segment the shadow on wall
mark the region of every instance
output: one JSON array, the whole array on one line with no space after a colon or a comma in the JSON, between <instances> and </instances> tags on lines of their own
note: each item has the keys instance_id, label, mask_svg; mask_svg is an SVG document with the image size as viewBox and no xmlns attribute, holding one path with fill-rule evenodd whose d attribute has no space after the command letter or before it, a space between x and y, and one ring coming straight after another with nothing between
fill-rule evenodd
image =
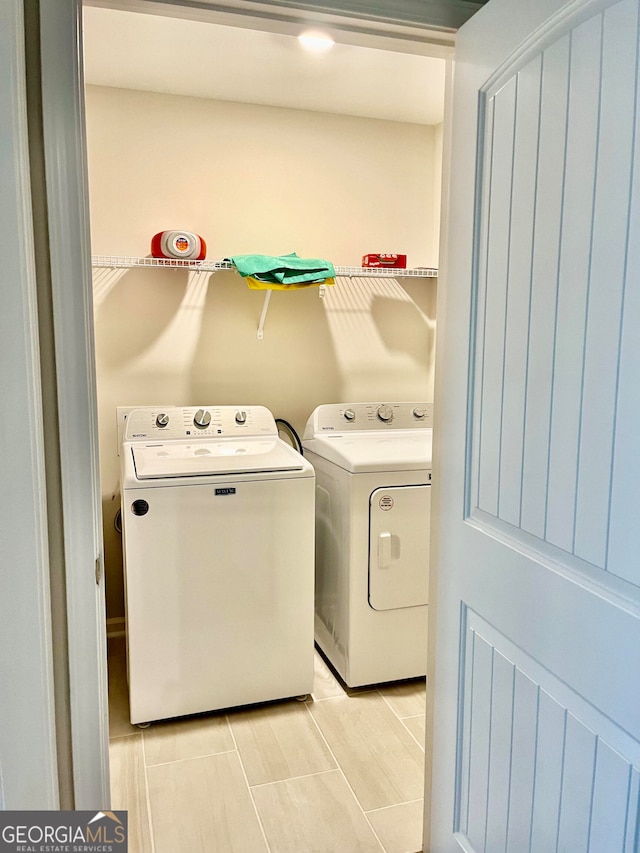
<instances>
[{"instance_id":1,"label":"shadow on wall","mask_svg":"<svg viewBox=\"0 0 640 853\"><path fill-rule=\"evenodd\" d=\"M103 544L104 552L106 605L106 614L108 620L118 619L124 616L124 572L121 534L115 529L115 521L117 513L121 505L120 494L113 493L108 495L103 494L102 501ZM112 626L108 624L107 631L113 630Z\"/></svg>"},{"instance_id":2,"label":"shadow on wall","mask_svg":"<svg viewBox=\"0 0 640 853\"><path fill-rule=\"evenodd\" d=\"M420 364L427 364L431 356L434 344L435 334L435 328L427 319L417 307L413 301L403 301L393 298L374 296L371 305L371 315L384 344L389 351L406 353L416 362Z\"/></svg>"},{"instance_id":3,"label":"shadow on wall","mask_svg":"<svg viewBox=\"0 0 640 853\"><path fill-rule=\"evenodd\" d=\"M368 277L338 278L338 286L327 294L325 307L336 356L343 379L344 399L355 402L382 400L432 400L433 386L433 323L396 279L388 277Z\"/></svg>"},{"instance_id":4,"label":"shadow on wall","mask_svg":"<svg viewBox=\"0 0 640 853\"><path fill-rule=\"evenodd\" d=\"M190 273L186 270L164 270L139 268L126 270L98 270L94 272L94 302L96 337L96 356L101 370L120 368L136 369L138 359L144 358L149 369L157 369L157 361L180 361L182 347L189 343L190 322L197 321L196 312L188 309L197 308L198 296L206 295L206 288L209 276L205 273ZM163 348L163 334L170 331L173 330ZM144 364L140 368L144 373Z\"/></svg>"}]
</instances>

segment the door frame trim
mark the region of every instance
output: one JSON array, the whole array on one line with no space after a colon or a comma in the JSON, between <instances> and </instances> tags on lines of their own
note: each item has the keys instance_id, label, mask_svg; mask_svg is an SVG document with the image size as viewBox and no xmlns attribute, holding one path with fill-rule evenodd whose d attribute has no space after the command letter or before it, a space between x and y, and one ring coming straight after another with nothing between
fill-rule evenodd
<instances>
[{"instance_id":1,"label":"door frame trim","mask_svg":"<svg viewBox=\"0 0 640 853\"><path fill-rule=\"evenodd\" d=\"M3 708L3 724L0 730L0 809L57 809L59 801L55 718L44 451L34 241L33 237L27 117L23 0L10 0L0 5L0 75L5 82L0 93L0 181L3 187L0 218L3 233L14 237L10 252L5 253L0 348L0 395L11 418L3 438L3 471L6 486L0 498L0 535L3 545L3 583L6 593L0 597L0 623L2 627L2 684L0 692L7 700Z\"/></svg>"},{"instance_id":2,"label":"door frame trim","mask_svg":"<svg viewBox=\"0 0 640 853\"><path fill-rule=\"evenodd\" d=\"M51 289L56 368L60 464L62 492L68 637L68 655L74 800L76 810L109 807L108 712L106 650L106 623L102 545L92 291L82 56L81 0L59 0L59 3L40 2L43 132L51 275Z\"/></svg>"}]
</instances>

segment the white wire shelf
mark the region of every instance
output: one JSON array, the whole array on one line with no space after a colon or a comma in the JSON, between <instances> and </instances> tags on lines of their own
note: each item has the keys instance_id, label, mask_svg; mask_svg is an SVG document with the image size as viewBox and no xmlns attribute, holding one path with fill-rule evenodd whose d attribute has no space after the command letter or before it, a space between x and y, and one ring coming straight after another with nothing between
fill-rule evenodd
<instances>
[{"instance_id":1,"label":"white wire shelf","mask_svg":"<svg viewBox=\"0 0 640 853\"><path fill-rule=\"evenodd\" d=\"M97 255L92 257L92 266L102 268L159 267L173 269L190 269L196 271L214 271L228 269L233 269L232 263L224 261L193 261L177 259L161 259L149 257L121 256L113 256Z\"/></svg>"},{"instance_id":2,"label":"white wire shelf","mask_svg":"<svg viewBox=\"0 0 640 853\"><path fill-rule=\"evenodd\" d=\"M97 255L92 257L92 266L98 268L108 268L115 269L141 267L150 267L174 269L187 269L198 272L211 272L236 269L229 261L194 261L175 259L161 259L146 257ZM434 268L420 268L410 269L370 267L366 268L351 266L335 266L336 276L355 277L399 277L434 278L438 276L438 270Z\"/></svg>"},{"instance_id":3,"label":"white wire shelf","mask_svg":"<svg viewBox=\"0 0 640 853\"><path fill-rule=\"evenodd\" d=\"M410 269L379 267L367 267L335 266L336 276L362 277L403 277L426 278L434 278L438 276L438 269L432 268L414 268Z\"/></svg>"}]
</instances>

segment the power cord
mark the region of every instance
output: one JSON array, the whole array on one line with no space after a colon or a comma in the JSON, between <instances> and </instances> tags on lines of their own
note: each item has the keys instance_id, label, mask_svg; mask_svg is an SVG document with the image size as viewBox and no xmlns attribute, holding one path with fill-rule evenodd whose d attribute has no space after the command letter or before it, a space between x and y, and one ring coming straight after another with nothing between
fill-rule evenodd
<instances>
[{"instance_id":1,"label":"power cord","mask_svg":"<svg viewBox=\"0 0 640 853\"><path fill-rule=\"evenodd\" d=\"M304 455L302 444L298 435L293 426L287 421L281 418L275 418L275 422L288 436L296 450L302 455Z\"/></svg>"}]
</instances>

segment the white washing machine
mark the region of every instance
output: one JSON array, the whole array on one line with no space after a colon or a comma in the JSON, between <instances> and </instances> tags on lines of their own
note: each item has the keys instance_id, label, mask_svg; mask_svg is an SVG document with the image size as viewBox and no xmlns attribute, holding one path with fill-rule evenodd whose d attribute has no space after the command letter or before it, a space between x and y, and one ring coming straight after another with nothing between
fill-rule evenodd
<instances>
[{"instance_id":1,"label":"white washing machine","mask_svg":"<svg viewBox=\"0 0 640 853\"><path fill-rule=\"evenodd\" d=\"M121 455L122 510L128 666L131 720L134 724L310 693L313 683L314 474L311 464L279 437L273 415L261 405L243 408L224 407L136 409L127 418Z\"/></svg>"},{"instance_id":2,"label":"white washing machine","mask_svg":"<svg viewBox=\"0 0 640 853\"><path fill-rule=\"evenodd\" d=\"M359 403L322 405L313 412L306 426L303 441L305 456L316 470L316 545L315 636L318 644L349 687L422 676L426 673L431 484L432 403Z\"/></svg>"}]
</instances>

